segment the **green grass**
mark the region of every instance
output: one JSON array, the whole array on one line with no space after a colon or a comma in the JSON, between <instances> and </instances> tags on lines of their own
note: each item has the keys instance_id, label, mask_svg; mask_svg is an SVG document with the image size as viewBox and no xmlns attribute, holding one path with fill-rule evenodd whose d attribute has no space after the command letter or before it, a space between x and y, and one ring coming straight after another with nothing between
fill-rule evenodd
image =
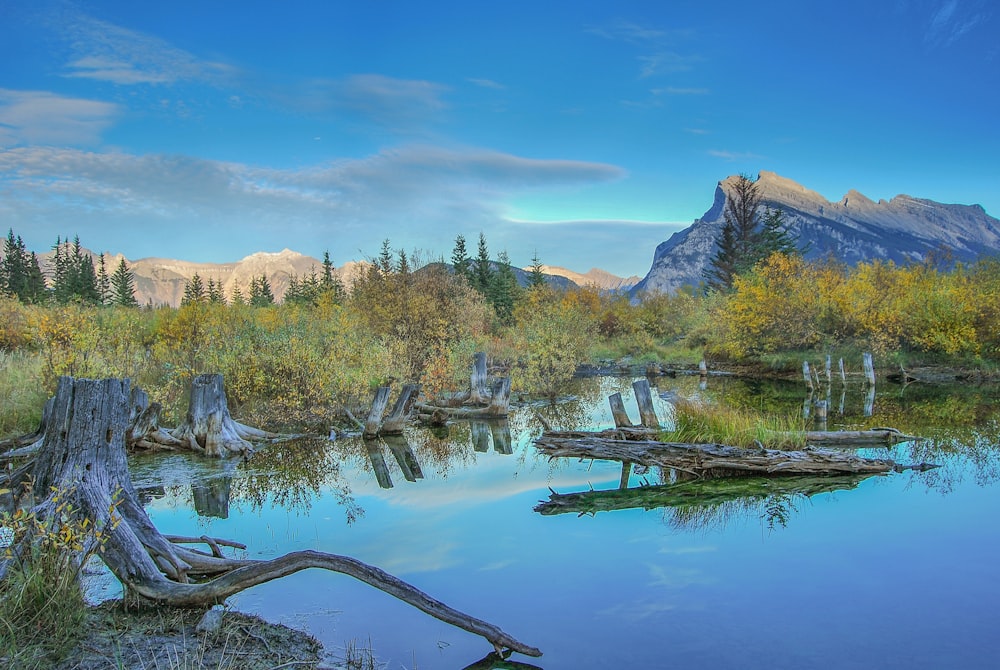
<instances>
[{"instance_id":1,"label":"green grass","mask_svg":"<svg viewBox=\"0 0 1000 670\"><path fill-rule=\"evenodd\" d=\"M42 409L47 398L42 382L43 366L41 358L36 355L19 352L12 353L0 351L0 397L4 398L4 402L0 405L0 438L13 435L22 435L34 431L39 425Z\"/></svg>"},{"instance_id":2,"label":"green grass","mask_svg":"<svg viewBox=\"0 0 1000 670\"><path fill-rule=\"evenodd\" d=\"M804 419L763 415L746 410L690 403L679 403L676 408L675 430L664 433L664 441L691 443L715 443L747 448L763 445L768 448L787 449L797 449L805 446Z\"/></svg>"}]
</instances>

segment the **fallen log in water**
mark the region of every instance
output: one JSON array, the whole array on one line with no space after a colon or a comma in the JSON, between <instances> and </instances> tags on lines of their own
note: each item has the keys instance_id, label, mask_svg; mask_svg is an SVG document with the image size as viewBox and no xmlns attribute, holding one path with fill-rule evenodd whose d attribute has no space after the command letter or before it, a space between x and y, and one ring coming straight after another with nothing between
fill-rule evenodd
<instances>
[{"instance_id":1,"label":"fallen log in water","mask_svg":"<svg viewBox=\"0 0 1000 670\"><path fill-rule=\"evenodd\" d=\"M548 500L539 502L533 510L543 515L571 513L580 515L600 512L639 508L648 510L667 507L671 508L712 507L739 500L747 501L762 500L777 496L809 496L837 491L854 489L860 482L875 474L822 477L813 476L778 478L732 478L689 481L684 483L621 489L595 490L564 494L552 492Z\"/></svg>"},{"instance_id":2,"label":"fallen log in water","mask_svg":"<svg viewBox=\"0 0 1000 670\"><path fill-rule=\"evenodd\" d=\"M613 460L649 466L669 467L704 478L721 476L750 475L772 476L797 475L875 474L908 469L926 470L936 466L927 464L911 465L900 465L889 459L871 459L836 450L817 448L789 451L770 449L747 449L718 444L698 444L610 439L598 437L563 438L544 434L534 441L539 451L552 457L569 457Z\"/></svg>"},{"instance_id":3,"label":"fallen log in water","mask_svg":"<svg viewBox=\"0 0 1000 670\"><path fill-rule=\"evenodd\" d=\"M862 447L876 445L892 445L904 442L924 439L917 436L905 434L894 428L876 428L868 430L840 431L806 431L804 435L806 442L813 445L829 445Z\"/></svg>"}]
</instances>

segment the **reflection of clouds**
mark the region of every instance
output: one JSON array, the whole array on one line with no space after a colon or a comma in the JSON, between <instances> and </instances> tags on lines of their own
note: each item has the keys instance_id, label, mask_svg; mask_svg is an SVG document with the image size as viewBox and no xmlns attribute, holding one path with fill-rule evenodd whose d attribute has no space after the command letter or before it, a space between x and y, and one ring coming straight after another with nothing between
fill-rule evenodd
<instances>
[{"instance_id":1,"label":"reflection of clouds","mask_svg":"<svg viewBox=\"0 0 1000 670\"><path fill-rule=\"evenodd\" d=\"M647 564L652 580L647 584L652 587L661 587L671 589L681 588L692 585L716 583L716 579L709 577L700 569L667 567L654 564Z\"/></svg>"},{"instance_id":2,"label":"reflection of clouds","mask_svg":"<svg viewBox=\"0 0 1000 670\"><path fill-rule=\"evenodd\" d=\"M440 542L438 538L432 535L428 535L423 538L427 544L415 547L409 546L405 552L390 552L385 554L386 558L378 563L379 567L395 575L400 575L424 572L434 572L460 565L463 561L454 554L461 546L454 542Z\"/></svg>"},{"instance_id":3,"label":"reflection of clouds","mask_svg":"<svg viewBox=\"0 0 1000 670\"><path fill-rule=\"evenodd\" d=\"M711 545L705 545L701 546L669 547L662 548L657 552L661 554L682 555L715 552L718 551L718 547Z\"/></svg>"},{"instance_id":4,"label":"reflection of clouds","mask_svg":"<svg viewBox=\"0 0 1000 670\"><path fill-rule=\"evenodd\" d=\"M677 605L659 600L654 601L622 603L612 607L597 611L596 616L605 617L618 620L638 621L677 609Z\"/></svg>"},{"instance_id":5,"label":"reflection of clouds","mask_svg":"<svg viewBox=\"0 0 1000 670\"><path fill-rule=\"evenodd\" d=\"M494 571L503 569L515 564L517 562L512 559L506 559L508 560L499 561L491 563L480 568L480 571Z\"/></svg>"}]
</instances>

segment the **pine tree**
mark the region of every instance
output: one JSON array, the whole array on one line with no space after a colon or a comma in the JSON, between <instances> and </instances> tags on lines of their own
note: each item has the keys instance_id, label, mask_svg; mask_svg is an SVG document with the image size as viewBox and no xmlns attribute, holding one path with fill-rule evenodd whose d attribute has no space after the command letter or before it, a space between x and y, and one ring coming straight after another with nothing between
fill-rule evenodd
<instances>
[{"instance_id":1,"label":"pine tree","mask_svg":"<svg viewBox=\"0 0 1000 670\"><path fill-rule=\"evenodd\" d=\"M225 300L222 283L221 279L210 278L208 282L206 290L207 294L207 299L209 303L218 304L225 304Z\"/></svg>"},{"instance_id":2,"label":"pine tree","mask_svg":"<svg viewBox=\"0 0 1000 670\"><path fill-rule=\"evenodd\" d=\"M99 257L97 277L97 288L99 304L103 305L107 305L112 303L110 279L107 270L105 258L103 251Z\"/></svg>"},{"instance_id":3,"label":"pine tree","mask_svg":"<svg viewBox=\"0 0 1000 670\"><path fill-rule=\"evenodd\" d=\"M332 293L335 302L339 304L343 301L346 295L346 291L342 282L338 276L334 273L334 267L329 255L329 251L324 251L322 275L320 281L320 292L324 293L328 292Z\"/></svg>"},{"instance_id":4,"label":"pine tree","mask_svg":"<svg viewBox=\"0 0 1000 670\"><path fill-rule=\"evenodd\" d=\"M250 288L249 305L256 307L261 307L273 305L275 301L271 287L266 275L263 274L259 277L251 280Z\"/></svg>"},{"instance_id":5,"label":"pine tree","mask_svg":"<svg viewBox=\"0 0 1000 670\"><path fill-rule=\"evenodd\" d=\"M73 250L70 262L68 279L69 285L69 299L88 305L97 305L101 303L97 276L92 257L88 254L84 254L79 236L75 236L73 244Z\"/></svg>"},{"instance_id":6,"label":"pine tree","mask_svg":"<svg viewBox=\"0 0 1000 670\"><path fill-rule=\"evenodd\" d=\"M0 267L0 292L24 301L23 295L27 292L28 270L25 260L25 251L23 242L19 236L16 239L11 228L4 245L4 257Z\"/></svg>"},{"instance_id":7,"label":"pine tree","mask_svg":"<svg viewBox=\"0 0 1000 670\"><path fill-rule=\"evenodd\" d=\"M528 278L528 287L533 288L543 286L547 283L546 277L544 272L536 250L535 254L532 258L532 263Z\"/></svg>"},{"instance_id":8,"label":"pine tree","mask_svg":"<svg viewBox=\"0 0 1000 670\"><path fill-rule=\"evenodd\" d=\"M129 268L124 258L122 258L114 273L111 276L109 281L110 287L110 304L123 307L137 307L138 303L135 294L135 289L134 274Z\"/></svg>"},{"instance_id":9,"label":"pine tree","mask_svg":"<svg viewBox=\"0 0 1000 670\"><path fill-rule=\"evenodd\" d=\"M185 285L184 293L182 298L181 305L206 303L207 299L206 290L202 279L198 273L195 273Z\"/></svg>"},{"instance_id":10,"label":"pine tree","mask_svg":"<svg viewBox=\"0 0 1000 670\"><path fill-rule=\"evenodd\" d=\"M724 210L724 224L713 257L703 273L711 290L728 290L737 276L748 272L774 252L797 253L795 239L784 228L784 215L780 209L773 210L768 206L762 219L759 214L762 197L757 180L745 174L739 174L734 183L732 195L727 198Z\"/></svg>"},{"instance_id":11,"label":"pine tree","mask_svg":"<svg viewBox=\"0 0 1000 670\"><path fill-rule=\"evenodd\" d=\"M45 301L47 294L47 288L45 278L41 270L39 262L35 252L31 252L28 259L27 269L28 275L25 301L34 304L39 304Z\"/></svg>"},{"instance_id":12,"label":"pine tree","mask_svg":"<svg viewBox=\"0 0 1000 670\"><path fill-rule=\"evenodd\" d=\"M488 298L496 311L498 318L506 324L512 321L513 308L520 290L516 275L511 265L506 251L502 251L498 256L497 267L497 272L491 279L491 283Z\"/></svg>"},{"instance_id":13,"label":"pine tree","mask_svg":"<svg viewBox=\"0 0 1000 670\"><path fill-rule=\"evenodd\" d=\"M395 268L396 273L397 273L404 278L410 274L411 268L411 264L406 253L402 248L397 251L397 260Z\"/></svg>"},{"instance_id":14,"label":"pine tree","mask_svg":"<svg viewBox=\"0 0 1000 670\"><path fill-rule=\"evenodd\" d=\"M479 236L478 249L477 257L472 262L472 278L471 285L484 295L488 295L492 279L492 268L489 256L488 248L484 234L481 232Z\"/></svg>"},{"instance_id":15,"label":"pine tree","mask_svg":"<svg viewBox=\"0 0 1000 670\"><path fill-rule=\"evenodd\" d=\"M468 255L465 238L460 233L456 238L451 260L454 272L456 276L460 277L471 284L471 260Z\"/></svg>"},{"instance_id":16,"label":"pine tree","mask_svg":"<svg viewBox=\"0 0 1000 670\"><path fill-rule=\"evenodd\" d=\"M234 285L230 300L230 304L237 306L243 306L247 304L247 301L238 283L234 283Z\"/></svg>"}]
</instances>

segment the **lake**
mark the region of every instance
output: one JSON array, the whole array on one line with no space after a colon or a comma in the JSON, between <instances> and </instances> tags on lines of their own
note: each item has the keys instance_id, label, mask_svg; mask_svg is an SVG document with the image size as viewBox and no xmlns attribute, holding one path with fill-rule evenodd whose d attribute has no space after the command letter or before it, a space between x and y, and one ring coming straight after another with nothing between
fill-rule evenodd
<instances>
[{"instance_id":1,"label":"lake","mask_svg":"<svg viewBox=\"0 0 1000 670\"><path fill-rule=\"evenodd\" d=\"M172 455L134 457L133 476L154 522L163 533L223 537L247 543L246 557L268 559L293 550L310 549L349 555L387 570L455 608L488 621L545 652L541 659L511 658L548 669L633 667L750 668L1000 668L996 607L1000 596L1000 507L997 387L968 385L945 387L884 385L866 416L864 393L854 385L842 397L835 381L828 420L830 429L887 426L936 437L930 445L905 444L861 452L904 462L934 461L943 467L927 472L905 472L844 483L808 497L791 493L671 507L544 515L534 508L555 493L617 490L623 470L619 463L548 459L536 453L531 442L542 430L535 411L563 430L613 427L606 396L621 391L634 420L639 420L629 378L597 377L577 380L568 399L555 406L517 406L505 425L456 423L443 435L415 428L402 441L368 444L358 439L310 439L265 447L247 464ZM371 648L385 668L465 668L491 651L485 640L448 625L347 576L311 569L249 590L229 601L234 608L311 632L337 658L348 644ZM712 377L703 389L693 377L652 379L660 393L793 414L809 410L801 385ZM630 476L630 487L662 483L656 469ZM658 399L657 414L669 421L671 406Z\"/></svg>"}]
</instances>

